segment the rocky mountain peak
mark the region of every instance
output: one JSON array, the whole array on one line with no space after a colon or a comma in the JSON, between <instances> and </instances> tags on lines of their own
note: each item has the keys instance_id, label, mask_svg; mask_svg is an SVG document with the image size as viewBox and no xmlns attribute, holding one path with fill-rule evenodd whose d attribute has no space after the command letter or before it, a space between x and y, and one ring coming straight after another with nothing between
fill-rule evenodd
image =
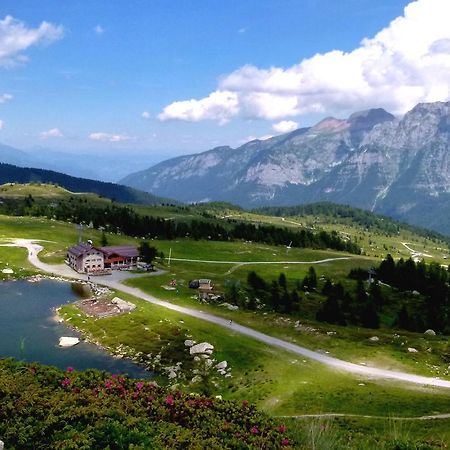
<instances>
[{"instance_id":1,"label":"rocky mountain peak","mask_svg":"<svg viewBox=\"0 0 450 450\"><path fill-rule=\"evenodd\" d=\"M245 206L301 204L316 201L332 201L373 210L443 231L450 230L450 107L450 101L418 105L399 119L380 107L354 113L348 119L326 118L311 128L304 128L265 140L256 140L243 145L235 150L228 148L170 160L145 171L131 175L122 181L126 184L164 196L186 201L197 201L204 198L234 202Z\"/></svg>"},{"instance_id":2,"label":"rocky mountain peak","mask_svg":"<svg viewBox=\"0 0 450 450\"><path fill-rule=\"evenodd\" d=\"M350 126L346 120L338 119L331 117L327 117L311 128L311 131L316 132L339 132L345 130Z\"/></svg>"}]
</instances>

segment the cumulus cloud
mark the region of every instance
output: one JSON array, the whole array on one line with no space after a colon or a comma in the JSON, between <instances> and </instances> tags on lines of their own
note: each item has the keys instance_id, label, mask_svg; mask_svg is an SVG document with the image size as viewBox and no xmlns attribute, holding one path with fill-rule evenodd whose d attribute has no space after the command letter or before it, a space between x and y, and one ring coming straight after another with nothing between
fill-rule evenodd
<instances>
[{"instance_id":1,"label":"cumulus cloud","mask_svg":"<svg viewBox=\"0 0 450 450\"><path fill-rule=\"evenodd\" d=\"M94 132L89 135L89 139L96 141L113 142L122 142L132 140L133 138L127 135L123 134L117 134L101 132Z\"/></svg>"},{"instance_id":2,"label":"cumulus cloud","mask_svg":"<svg viewBox=\"0 0 450 450\"><path fill-rule=\"evenodd\" d=\"M4 121L2 120L0 120L0 129L1 131L4 127Z\"/></svg>"},{"instance_id":3,"label":"cumulus cloud","mask_svg":"<svg viewBox=\"0 0 450 450\"><path fill-rule=\"evenodd\" d=\"M0 95L0 104L3 104L13 99L13 95L5 93Z\"/></svg>"},{"instance_id":4,"label":"cumulus cloud","mask_svg":"<svg viewBox=\"0 0 450 450\"><path fill-rule=\"evenodd\" d=\"M207 97L200 100L193 99L184 101L175 102L165 107L162 113L157 116L162 121L175 119L196 122L207 119L211 120L215 120L222 124L227 122L239 113L239 102L237 93L228 91L215 91Z\"/></svg>"},{"instance_id":5,"label":"cumulus cloud","mask_svg":"<svg viewBox=\"0 0 450 450\"><path fill-rule=\"evenodd\" d=\"M285 120L279 122L272 125L272 128L275 132L280 133L287 133L296 130L298 127L298 123L294 121L289 120Z\"/></svg>"},{"instance_id":6,"label":"cumulus cloud","mask_svg":"<svg viewBox=\"0 0 450 450\"><path fill-rule=\"evenodd\" d=\"M63 133L57 128L53 128L47 131L44 131L39 134L40 139L58 138L63 137Z\"/></svg>"},{"instance_id":7,"label":"cumulus cloud","mask_svg":"<svg viewBox=\"0 0 450 450\"><path fill-rule=\"evenodd\" d=\"M48 44L60 39L63 37L64 31L63 27L59 25L57 26L45 21L40 24L37 28L29 28L21 21L16 19L8 15L2 20L0 20L0 66L10 66L27 61L27 57L22 53L29 48L41 44Z\"/></svg>"},{"instance_id":8,"label":"cumulus cloud","mask_svg":"<svg viewBox=\"0 0 450 450\"><path fill-rule=\"evenodd\" d=\"M307 58L290 67L259 68L252 65L246 65L221 78L217 90L205 98L175 102L165 107L159 118L192 121L211 119L222 123L235 117L273 119L282 119L310 113L342 113L375 106L384 107L394 113L402 114L419 102L427 102L450 99L450 30L448 22L450 15L450 0L416 0L407 5L402 16L398 17L373 37L363 39L358 47L348 52L334 50Z\"/></svg>"},{"instance_id":9,"label":"cumulus cloud","mask_svg":"<svg viewBox=\"0 0 450 450\"><path fill-rule=\"evenodd\" d=\"M143 111L141 115L142 118L147 120L151 118L151 116L149 112L147 111Z\"/></svg>"}]
</instances>

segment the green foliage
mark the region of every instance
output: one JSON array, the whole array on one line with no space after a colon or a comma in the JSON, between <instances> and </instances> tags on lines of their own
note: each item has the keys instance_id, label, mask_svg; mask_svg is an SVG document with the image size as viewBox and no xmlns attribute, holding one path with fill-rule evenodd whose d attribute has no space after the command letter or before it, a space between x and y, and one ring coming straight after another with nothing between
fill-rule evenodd
<instances>
[{"instance_id":1,"label":"green foliage","mask_svg":"<svg viewBox=\"0 0 450 450\"><path fill-rule=\"evenodd\" d=\"M411 291L415 294L408 300L408 304L402 303L398 312L397 322L400 327L413 331L424 331L428 328L445 333L450 332L450 274L448 270L436 263L426 264L422 261L416 263L411 258L406 261L402 258L395 262L391 255L387 255L376 271L379 279L403 292Z\"/></svg>"},{"instance_id":2,"label":"green foliage","mask_svg":"<svg viewBox=\"0 0 450 450\"><path fill-rule=\"evenodd\" d=\"M156 248L152 246L150 246L148 242L142 242L139 247L139 253L140 257L145 263L150 264L151 264L158 254L158 252Z\"/></svg>"},{"instance_id":3,"label":"green foliage","mask_svg":"<svg viewBox=\"0 0 450 450\"><path fill-rule=\"evenodd\" d=\"M373 232L380 232L392 235L398 235L401 229L406 229L418 235L435 239L444 240L448 245L450 242L450 238L446 237L435 231L431 231L423 228L403 223L389 217L377 214L355 207L327 202L320 202L303 205L282 207L265 207L255 210L256 213L272 216L284 217L295 216L299 217L306 216L326 216L330 221L334 219L335 222L347 224L350 223L356 224Z\"/></svg>"},{"instance_id":4,"label":"green foliage","mask_svg":"<svg viewBox=\"0 0 450 450\"><path fill-rule=\"evenodd\" d=\"M196 449L201 448L218 449L242 449L246 448L273 449L291 446L284 429L280 429L274 422L247 402L230 401L186 394L178 390L169 391L152 382L135 380L94 370L77 372L70 368L65 372L58 369L34 364L24 364L10 360L0 360L0 397L3 405L0 411L0 435L7 449L106 449Z\"/></svg>"},{"instance_id":5,"label":"green foliage","mask_svg":"<svg viewBox=\"0 0 450 450\"><path fill-rule=\"evenodd\" d=\"M25 183L36 182L57 184L73 192L91 192L123 203L142 204L161 204L169 200L160 198L146 192L140 191L126 186L113 183L74 177L62 173L41 169L19 167L8 164L0 163L0 184L11 183ZM170 200L171 204L177 202Z\"/></svg>"},{"instance_id":6,"label":"green foliage","mask_svg":"<svg viewBox=\"0 0 450 450\"><path fill-rule=\"evenodd\" d=\"M4 198L0 208L0 212L4 214L19 216L27 215L40 216L78 223L92 224L94 228L102 228L107 231L121 232L130 236L170 239L187 236L196 239L204 239L220 241L227 241L235 239L281 245L290 242L296 247L325 249L327 248L359 254L361 249L354 243L341 239L336 232L321 231L317 233L306 230L295 231L291 229L269 225L257 225L240 222L230 222L225 226L209 219L186 221L166 220L162 218L141 214L132 207L127 206L113 205L102 207L86 201L86 199L71 197L67 200L61 200L57 203L41 202L37 204L28 205L27 199L15 198Z\"/></svg>"}]
</instances>

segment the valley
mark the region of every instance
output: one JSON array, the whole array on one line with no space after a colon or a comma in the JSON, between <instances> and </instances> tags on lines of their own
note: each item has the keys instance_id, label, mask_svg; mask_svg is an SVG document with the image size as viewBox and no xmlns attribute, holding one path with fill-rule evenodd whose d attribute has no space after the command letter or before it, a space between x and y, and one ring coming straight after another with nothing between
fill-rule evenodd
<instances>
[{"instance_id":1,"label":"valley","mask_svg":"<svg viewBox=\"0 0 450 450\"><path fill-rule=\"evenodd\" d=\"M380 329L371 329L318 322L315 317L317 309L324 300L321 290L326 278L341 282L351 291L355 283L347 277L351 269L376 267L384 256L385 246L398 258L411 256L411 249L442 258L448 250L447 244L433 236L421 236L401 227L393 233L369 231L356 224L328 224L325 218L299 217L287 220L217 205L202 205L198 207L135 207L140 214L154 214L182 222L196 218L219 223L227 220L264 223L296 229L300 227L330 230L337 226L340 233L372 244L372 251L362 255L320 249L300 248L239 240L226 242L188 238L168 240L156 239L149 241L165 258L157 257L154 262L163 272L155 276L143 275L118 282L104 277L95 281L113 288L113 293L137 305L136 311L128 315L99 319L87 316L74 306L64 306L59 314L81 332L88 341L96 342L114 354L124 355L159 373L158 381L220 395L230 400L246 398L274 416L281 416L301 435L305 420L312 425L319 420L342 440L357 439L369 446L384 416L387 427L391 417L411 418L439 414L445 414L428 430L446 436L440 423L446 420L450 392L445 383L450 382L445 355L448 351L448 337L440 334L432 336L397 329L392 325L393 311L382 313ZM17 277L44 271L82 279L87 276L74 273L63 262L67 248L77 241L79 232L74 224L46 218L0 216L2 245L11 244L14 239L28 248L30 262L24 249L0 246L0 261L7 262ZM289 290L307 276L312 265L317 275L318 288L299 290L301 308L293 314L248 308L227 309L229 286L238 283L244 288L250 272L254 271L265 280L276 279L284 272ZM214 345L213 358L217 361L226 361L232 377L226 379L210 371L202 372L203 382L192 385L193 371L198 370L187 352L184 342L187 338ZM188 280L206 278L213 280L215 292L225 294L225 301L201 301L188 286ZM27 198L30 193L36 203L54 201L53 188L42 185L38 188L14 186L16 200ZM119 232L107 232L106 236L110 244L139 243L140 239L125 236ZM100 242L103 231L88 226L83 229L83 238ZM390 376L391 372L409 374L419 383L398 382ZM177 378L170 380L164 368L176 367L178 362L182 367ZM391 287L383 287L384 296L398 296ZM354 364L336 368L333 358ZM361 426L367 427L365 437L357 437ZM284 343L282 350L273 346L277 339ZM294 417L311 414L325 415L300 419ZM426 435L415 432L416 439L424 439ZM292 345L304 348L299 355ZM174 279L176 288L166 289ZM264 333L263 343L257 333ZM4 279L12 276L1 274Z\"/></svg>"}]
</instances>

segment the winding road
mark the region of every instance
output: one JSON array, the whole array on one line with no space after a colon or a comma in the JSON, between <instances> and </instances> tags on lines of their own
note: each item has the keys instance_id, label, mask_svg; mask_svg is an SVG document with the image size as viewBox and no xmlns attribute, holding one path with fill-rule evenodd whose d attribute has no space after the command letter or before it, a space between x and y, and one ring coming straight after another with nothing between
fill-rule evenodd
<instances>
[{"instance_id":1,"label":"winding road","mask_svg":"<svg viewBox=\"0 0 450 450\"><path fill-rule=\"evenodd\" d=\"M279 348L313 360L332 368L373 379L387 379L427 386L432 386L444 388L450 388L450 381L437 378L428 377L402 372L364 366L338 359L268 335L257 331L251 328L234 323L230 324L229 320L191 308L184 307L164 301L143 292L139 289L124 285L120 282L132 274L118 273L119 279L113 279L111 275L95 277L96 283L121 291L162 307L225 327L243 335L256 339L273 347ZM25 247L28 251L28 261L37 268L47 273L74 279L88 280L86 275L76 273L66 265L51 265L44 263L38 258L38 254L43 248L37 241L25 239L11 239L9 244L2 244L7 246Z\"/></svg>"}]
</instances>

